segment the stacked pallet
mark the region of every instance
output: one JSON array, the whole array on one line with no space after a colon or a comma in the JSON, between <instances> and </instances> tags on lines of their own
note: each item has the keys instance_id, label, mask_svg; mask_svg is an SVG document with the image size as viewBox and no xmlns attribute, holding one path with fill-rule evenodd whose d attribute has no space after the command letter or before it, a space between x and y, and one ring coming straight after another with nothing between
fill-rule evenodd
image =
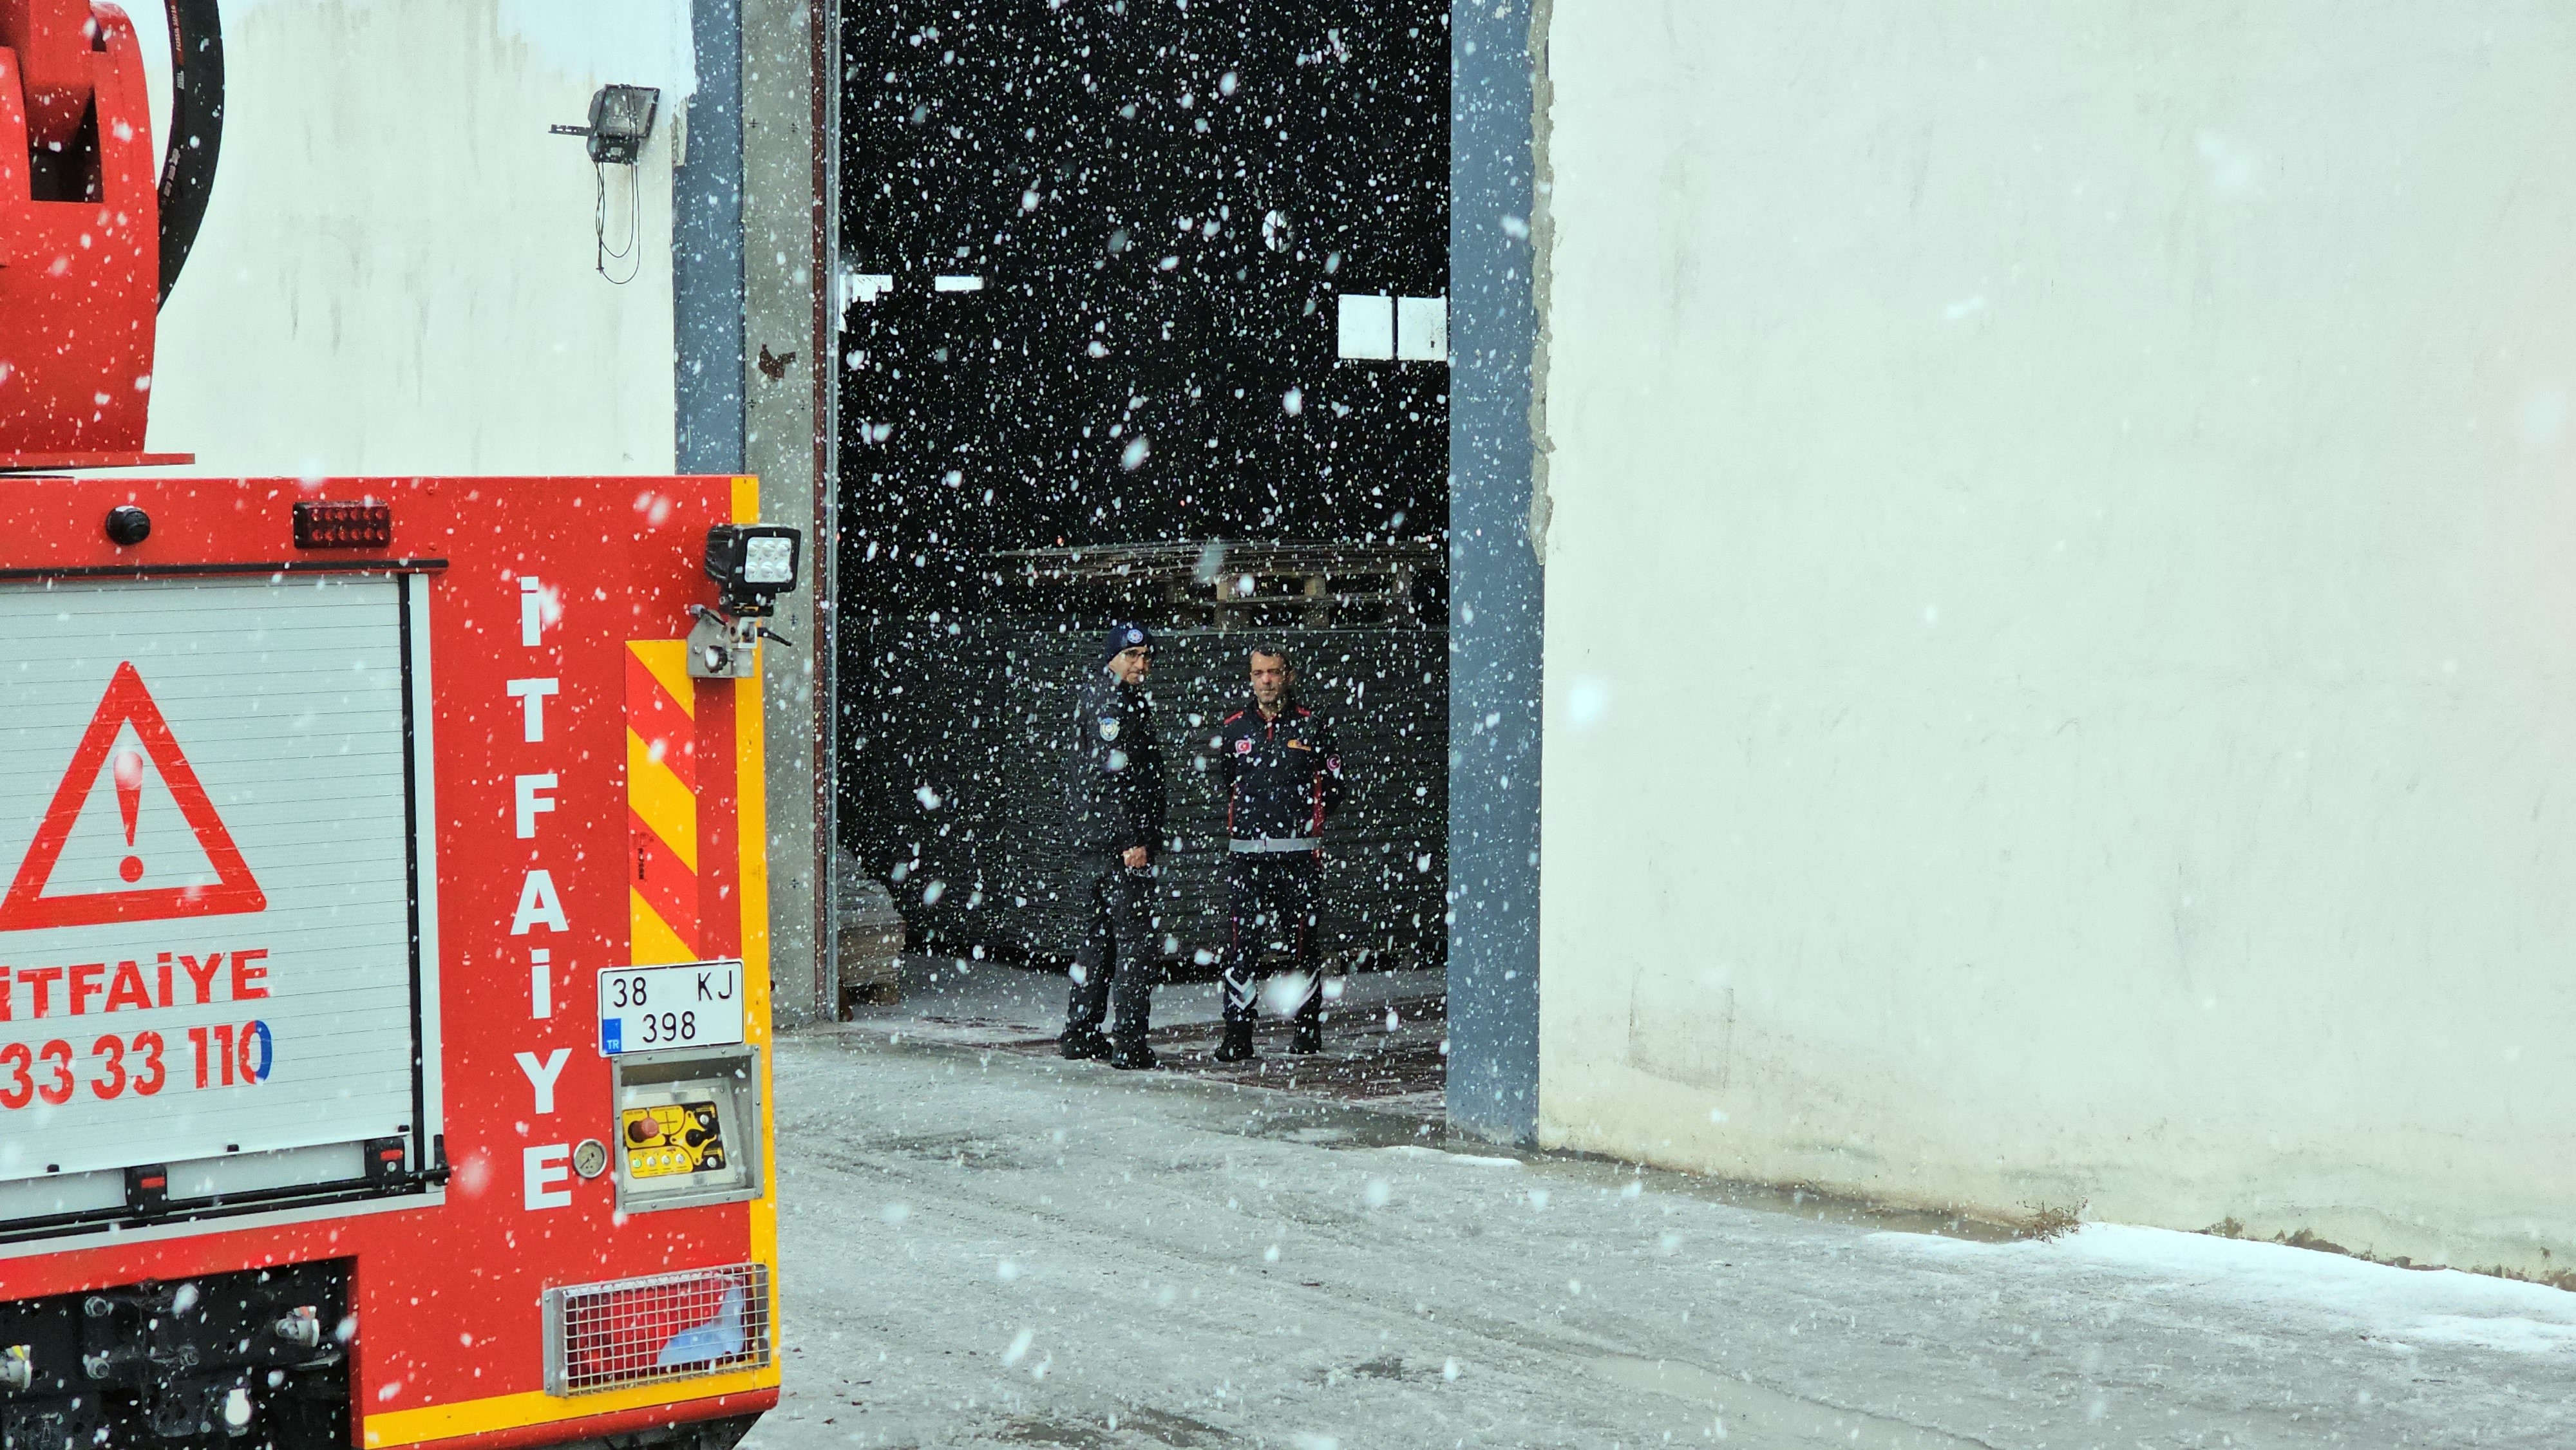
<instances>
[{"instance_id":1,"label":"stacked pallet","mask_svg":"<svg viewBox=\"0 0 2576 1450\"><path fill-rule=\"evenodd\" d=\"M886 884L869 874L855 857L844 851L836 875L834 922L838 981L834 997L838 1019L849 1020L860 1006L900 1002L899 959L906 945L907 926Z\"/></svg>"}]
</instances>

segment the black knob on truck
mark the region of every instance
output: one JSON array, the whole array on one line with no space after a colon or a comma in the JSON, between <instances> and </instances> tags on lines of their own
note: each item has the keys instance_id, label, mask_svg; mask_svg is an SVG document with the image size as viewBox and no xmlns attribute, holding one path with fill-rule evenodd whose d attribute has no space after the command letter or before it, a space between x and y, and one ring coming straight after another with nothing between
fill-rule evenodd
<instances>
[{"instance_id":1,"label":"black knob on truck","mask_svg":"<svg viewBox=\"0 0 2576 1450\"><path fill-rule=\"evenodd\" d=\"M150 535L151 521L145 510L130 504L117 506L109 511L105 524L106 536L119 547L130 547L144 541Z\"/></svg>"}]
</instances>

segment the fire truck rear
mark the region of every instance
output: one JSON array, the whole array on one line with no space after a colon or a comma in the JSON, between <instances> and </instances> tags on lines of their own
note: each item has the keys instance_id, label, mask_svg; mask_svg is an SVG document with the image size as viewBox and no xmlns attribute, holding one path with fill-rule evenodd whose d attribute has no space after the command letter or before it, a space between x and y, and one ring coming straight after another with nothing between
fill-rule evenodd
<instances>
[{"instance_id":1,"label":"fire truck rear","mask_svg":"<svg viewBox=\"0 0 2576 1450\"><path fill-rule=\"evenodd\" d=\"M160 461L141 451L154 309L210 176L180 165L155 184L134 32L110 5L0 0L0 472L0 713L0 1440L11 1450L118 1446L524 1445L590 1438L728 1446L777 1396L759 645L772 600L795 583L799 538L760 524L749 478L124 479L35 472ZM221 70L211 2L173 5L183 103ZM178 121L210 167L212 117Z\"/></svg>"}]
</instances>

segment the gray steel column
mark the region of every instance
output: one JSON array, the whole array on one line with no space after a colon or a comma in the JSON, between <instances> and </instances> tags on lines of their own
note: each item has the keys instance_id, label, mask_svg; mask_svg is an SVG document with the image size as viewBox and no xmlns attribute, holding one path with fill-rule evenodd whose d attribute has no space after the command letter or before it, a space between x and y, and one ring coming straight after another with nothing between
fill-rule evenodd
<instances>
[{"instance_id":1,"label":"gray steel column","mask_svg":"<svg viewBox=\"0 0 2576 1450\"><path fill-rule=\"evenodd\" d=\"M840 272L843 0L812 0L815 22L813 57L816 209L813 216L816 277L814 404L815 481L808 570L814 613L812 657L815 674L814 765L808 787L815 823L818 1015L828 1021L838 1015L838 790L838 582L841 308Z\"/></svg>"},{"instance_id":2,"label":"gray steel column","mask_svg":"<svg viewBox=\"0 0 2576 1450\"><path fill-rule=\"evenodd\" d=\"M684 157L674 177L673 248L677 470L685 474L733 474L743 469L743 289L741 55L737 0L693 0L692 25L698 88L683 118Z\"/></svg>"},{"instance_id":3,"label":"gray steel column","mask_svg":"<svg viewBox=\"0 0 2576 1450\"><path fill-rule=\"evenodd\" d=\"M1455 0L1452 7L1450 676L1448 1058L1447 1110L1454 1129L1501 1142L1533 1142L1538 1116L1539 977L1538 918L1543 579L1533 511L1533 363L1537 332L1532 250L1534 77L1532 0Z\"/></svg>"},{"instance_id":4,"label":"gray steel column","mask_svg":"<svg viewBox=\"0 0 2576 1450\"><path fill-rule=\"evenodd\" d=\"M777 1013L783 1022L831 1015L833 991L826 910L828 775L819 746L828 713L830 655L825 647L831 549L829 502L831 338L824 298L832 281L826 255L829 158L821 137L829 79L837 74L825 0L740 0L744 283L745 462L760 479L762 518L805 531L807 572L797 593L783 599L774 627L795 643L764 648L772 965Z\"/></svg>"}]
</instances>

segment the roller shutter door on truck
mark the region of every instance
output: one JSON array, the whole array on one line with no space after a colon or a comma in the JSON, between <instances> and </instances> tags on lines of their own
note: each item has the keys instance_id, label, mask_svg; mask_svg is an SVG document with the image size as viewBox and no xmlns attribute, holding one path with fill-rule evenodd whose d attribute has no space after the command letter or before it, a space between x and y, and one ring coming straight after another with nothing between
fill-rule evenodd
<instances>
[{"instance_id":1,"label":"roller shutter door on truck","mask_svg":"<svg viewBox=\"0 0 2576 1450\"><path fill-rule=\"evenodd\" d=\"M396 1142L402 1167L417 1168L432 1140L436 1054L424 1051L423 1009L435 956L428 906L427 693L422 581L402 576L264 575L154 580L55 580L0 584L0 918L0 1219L14 1233L63 1230L134 1215L150 1196L134 1180L164 1177L153 1212L251 1208L323 1194L364 1192Z\"/></svg>"}]
</instances>

